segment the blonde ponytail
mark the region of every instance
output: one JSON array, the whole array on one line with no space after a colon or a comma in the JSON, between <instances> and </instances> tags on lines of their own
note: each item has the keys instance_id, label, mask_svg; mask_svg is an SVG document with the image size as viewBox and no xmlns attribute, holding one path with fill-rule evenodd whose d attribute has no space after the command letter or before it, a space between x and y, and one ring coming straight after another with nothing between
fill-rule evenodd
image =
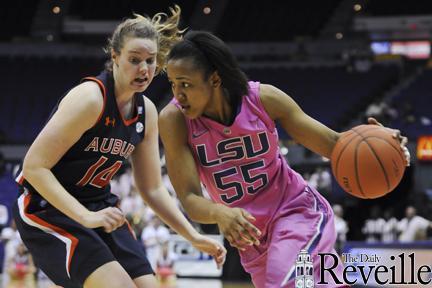
<instances>
[{"instance_id":1,"label":"blonde ponytail","mask_svg":"<svg viewBox=\"0 0 432 288\"><path fill-rule=\"evenodd\" d=\"M125 38L130 37L152 39L156 40L158 45L156 74L157 74L164 70L166 65L165 61L169 53L171 47L176 43L182 39L182 33L186 30L180 30L178 26L180 19L181 9L177 4L173 7L170 7L171 16L169 16L165 13L156 13L151 19L142 15L133 13L134 17L127 19L118 25L111 36L108 40L108 43L104 50L108 55L113 51L119 55L123 47ZM104 65L107 70L112 71L112 61L111 59Z\"/></svg>"},{"instance_id":2,"label":"blonde ponytail","mask_svg":"<svg viewBox=\"0 0 432 288\"><path fill-rule=\"evenodd\" d=\"M166 59L172 46L178 42L182 39L182 34L186 29L180 30L178 26L180 20L181 8L177 5L175 5L174 8L170 7L171 16L169 17L164 13L159 13L155 15L152 19L152 23L156 29L158 33L159 37L158 42L157 65L156 74L163 70L165 70L166 63Z\"/></svg>"}]
</instances>

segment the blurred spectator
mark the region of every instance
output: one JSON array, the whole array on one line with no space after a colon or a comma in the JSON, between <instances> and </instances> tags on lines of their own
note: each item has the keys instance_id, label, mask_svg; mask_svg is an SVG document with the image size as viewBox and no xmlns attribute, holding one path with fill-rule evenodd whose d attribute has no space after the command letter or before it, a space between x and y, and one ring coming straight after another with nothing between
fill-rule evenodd
<instances>
[{"instance_id":1,"label":"blurred spectator","mask_svg":"<svg viewBox=\"0 0 432 288\"><path fill-rule=\"evenodd\" d=\"M402 121L408 124L411 124L416 122L416 118L414 109L411 103L407 101L405 101L404 103L403 101L400 111Z\"/></svg>"},{"instance_id":2,"label":"blurred spectator","mask_svg":"<svg viewBox=\"0 0 432 288\"><path fill-rule=\"evenodd\" d=\"M398 113L397 110L384 101L380 100L376 100L371 104L368 107L365 113L366 120L368 117L372 117L376 119L385 126L389 124L391 120L393 120L398 117Z\"/></svg>"},{"instance_id":3,"label":"blurred spectator","mask_svg":"<svg viewBox=\"0 0 432 288\"><path fill-rule=\"evenodd\" d=\"M15 181L12 173L13 165L9 163L6 163L2 153L0 151L0 193L1 197L0 212L0 230L8 225L10 220L8 206L12 205L16 198L18 192L17 185Z\"/></svg>"},{"instance_id":4,"label":"blurred spectator","mask_svg":"<svg viewBox=\"0 0 432 288\"><path fill-rule=\"evenodd\" d=\"M143 200L136 188L135 186L131 186L131 189L128 195L121 198L120 207L120 208L125 215L130 215L128 214L134 215L138 213L140 214L144 214L146 208Z\"/></svg>"},{"instance_id":5,"label":"blurred spectator","mask_svg":"<svg viewBox=\"0 0 432 288\"><path fill-rule=\"evenodd\" d=\"M6 227L2 229L1 233L0 238L4 246L4 250L3 269L4 271L2 279L2 287L8 287L9 281L9 276L6 268L9 261L16 253L17 247L21 240L14 221L12 221L10 227Z\"/></svg>"},{"instance_id":6,"label":"blurred spectator","mask_svg":"<svg viewBox=\"0 0 432 288\"><path fill-rule=\"evenodd\" d=\"M157 264L156 275L161 287L165 287L166 288L171 287L175 287L176 275L174 268L174 264L178 257L175 253L169 249L169 241L165 241L165 242L161 244L161 248L160 253L157 260Z\"/></svg>"},{"instance_id":7,"label":"blurred spectator","mask_svg":"<svg viewBox=\"0 0 432 288\"><path fill-rule=\"evenodd\" d=\"M164 186L165 186L175 202L177 206L182 211L186 218L188 218L188 217L184 211L183 207L179 199L178 198L173 186L168 175L168 172L165 164L163 167L162 165L162 179Z\"/></svg>"},{"instance_id":8,"label":"blurred spectator","mask_svg":"<svg viewBox=\"0 0 432 288\"><path fill-rule=\"evenodd\" d=\"M132 190L134 186L134 182L131 167L127 167L124 173L115 178L110 182L111 186L111 192L116 195L121 199L122 199L130 195L131 191Z\"/></svg>"},{"instance_id":9,"label":"blurred spectator","mask_svg":"<svg viewBox=\"0 0 432 288\"><path fill-rule=\"evenodd\" d=\"M150 222L143 230L141 235L141 239L145 247L148 259L153 269L156 270L156 264L160 251L161 244L169 240L170 236L169 229L163 225L160 219L155 215Z\"/></svg>"},{"instance_id":10,"label":"blurred spectator","mask_svg":"<svg viewBox=\"0 0 432 288\"><path fill-rule=\"evenodd\" d=\"M335 204L337 205L333 205L334 217L335 227L337 235L335 246L336 251L340 254L341 254L344 245L346 241L346 236L349 230L348 224L347 223L343 218L343 212L344 214L343 208L341 205Z\"/></svg>"},{"instance_id":11,"label":"blurred spectator","mask_svg":"<svg viewBox=\"0 0 432 288\"><path fill-rule=\"evenodd\" d=\"M382 242L387 243L393 242L397 241L398 229L397 230L398 224L398 220L394 217L392 209L387 209L384 213L384 217L385 223L383 227L382 240Z\"/></svg>"},{"instance_id":12,"label":"blurred spectator","mask_svg":"<svg viewBox=\"0 0 432 288\"><path fill-rule=\"evenodd\" d=\"M405 211L405 217L398 224L398 229L401 234L399 236L399 241L404 242L408 242L426 240L427 233L427 229L432 227L432 222L422 217L417 215L416 209L412 206L408 206Z\"/></svg>"},{"instance_id":13,"label":"blurred spectator","mask_svg":"<svg viewBox=\"0 0 432 288\"><path fill-rule=\"evenodd\" d=\"M374 206L373 208L372 206L370 218L366 219L364 226L362 229L362 233L366 236L366 242L371 243L380 242L382 237L383 229L383 228L385 224L385 220L384 219L380 217L379 207L378 206Z\"/></svg>"},{"instance_id":14,"label":"blurred spectator","mask_svg":"<svg viewBox=\"0 0 432 288\"><path fill-rule=\"evenodd\" d=\"M307 173L304 175L305 179L308 183L308 185L316 189L322 193L322 194L326 195L330 192L332 182L332 178L331 174L327 168L318 167L310 176Z\"/></svg>"},{"instance_id":15,"label":"blurred spectator","mask_svg":"<svg viewBox=\"0 0 432 288\"><path fill-rule=\"evenodd\" d=\"M12 219L10 226L3 228L0 235L0 240L5 244L12 240L13 240L19 239L19 234L16 228L15 222Z\"/></svg>"},{"instance_id":16,"label":"blurred spectator","mask_svg":"<svg viewBox=\"0 0 432 288\"><path fill-rule=\"evenodd\" d=\"M0 204L0 227L5 227L8 222L9 219L8 210L6 206L2 204Z\"/></svg>"},{"instance_id":17,"label":"blurred spectator","mask_svg":"<svg viewBox=\"0 0 432 288\"><path fill-rule=\"evenodd\" d=\"M365 113L365 116L368 117L380 118L381 114L382 115L384 108L384 102L380 101L382 100L378 100L376 101L375 101L368 106Z\"/></svg>"},{"instance_id":18,"label":"blurred spectator","mask_svg":"<svg viewBox=\"0 0 432 288\"><path fill-rule=\"evenodd\" d=\"M5 288L36 288L35 274L36 270L31 256L24 244L20 241L17 245L13 255L7 259L6 266L6 271L9 277L9 282Z\"/></svg>"},{"instance_id":19,"label":"blurred spectator","mask_svg":"<svg viewBox=\"0 0 432 288\"><path fill-rule=\"evenodd\" d=\"M318 173L319 173L318 184L318 190L323 192L326 191L328 192L331 188L332 181L332 177L330 172L328 168L318 168L317 174Z\"/></svg>"}]
</instances>

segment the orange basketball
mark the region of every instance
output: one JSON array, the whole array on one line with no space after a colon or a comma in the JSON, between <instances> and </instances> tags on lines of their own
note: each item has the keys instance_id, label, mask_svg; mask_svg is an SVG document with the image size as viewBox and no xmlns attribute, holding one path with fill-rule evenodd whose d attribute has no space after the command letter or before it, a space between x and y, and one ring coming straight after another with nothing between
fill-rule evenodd
<instances>
[{"instance_id":1,"label":"orange basketball","mask_svg":"<svg viewBox=\"0 0 432 288\"><path fill-rule=\"evenodd\" d=\"M335 146L331 156L331 164L333 173L340 186L347 192L357 197L365 199L374 199L385 195L393 190L400 182L404 173L406 165L406 160L399 141L392 136L394 130L376 125L359 125L342 134Z\"/></svg>"}]
</instances>

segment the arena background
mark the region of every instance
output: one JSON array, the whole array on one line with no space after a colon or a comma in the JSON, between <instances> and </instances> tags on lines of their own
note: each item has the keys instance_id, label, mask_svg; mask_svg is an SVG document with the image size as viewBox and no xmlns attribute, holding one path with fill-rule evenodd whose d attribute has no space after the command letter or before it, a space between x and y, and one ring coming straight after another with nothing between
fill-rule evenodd
<instances>
[{"instance_id":1,"label":"arena background","mask_svg":"<svg viewBox=\"0 0 432 288\"><path fill-rule=\"evenodd\" d=\"M387 196L374 200L360 200L345 194L329 174L329 162L293 142L290 137L281 131L281 145L291 166L315 184L332 204L339 204L344 210L344 218L348 224L347 247L368 247L368 233L364 229L367 219L384 217L384 211L391 211L398 220L404 218L406 206L415 206L418 215L432 220L432 74L430 56L430 46L432 26L432 2L424 0L410 1L370 0L285 1L205 0L178 1L94 0L17 0L2 2L0 12L0 151L3 156L0 183L0 202L7 209L1 209L1 226L10 226L10 208L17 192L12 175L27 149L42 127L59 97L85 76L96 75L103 67L106 57L102 49L109 35L120 21L134 12L151 16L158 12L168 12L168 7L176 3L182 7L182 27L190 29L202 29L214 32L229 44L250 79L272 84L285 91L298 102L305 112L337 131L343 131L366 121L366 116L374 116L387 126L399 129L409 138L408 147L412 156L412 162L399 186ZM227 246L229 253L222 273L215 273L210 266L208 275L176 273L180 276L221 279L225 282L250 282L240 265L237 252ZM146 93L160 109L171 99L171 93L165 75L157 76ZM191 287L197 283L198 287L222 287L219 280L203 283L193 280L183 287ZM429 228L420 247L432 254L431 233ZM200 228L207 233L217 233L217 227L209 225ZM418 245L414 242L400 249L414 249ZM386 244L375 245L375 249L386 249ZM393 250L397 241L390 244Z\"/></svg>"}]
</instances>

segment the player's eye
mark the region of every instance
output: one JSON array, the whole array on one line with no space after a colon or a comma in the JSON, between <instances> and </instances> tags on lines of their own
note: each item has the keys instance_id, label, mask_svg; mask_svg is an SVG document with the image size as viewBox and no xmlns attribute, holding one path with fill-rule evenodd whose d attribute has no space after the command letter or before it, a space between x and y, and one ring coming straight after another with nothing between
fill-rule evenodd
<instances>
[{"instance_id":1,"label":"player's eye","mask_svg":"<svg viewBox=\"0 0 432 288\"><path fill-rule=\"evenodd\" d=\"M130 57L130 61L129 59L130 63L131 63L135 65L138 65L141 61L139 58L133 57L131 59Z\"/></svg>"}]
</instances>

